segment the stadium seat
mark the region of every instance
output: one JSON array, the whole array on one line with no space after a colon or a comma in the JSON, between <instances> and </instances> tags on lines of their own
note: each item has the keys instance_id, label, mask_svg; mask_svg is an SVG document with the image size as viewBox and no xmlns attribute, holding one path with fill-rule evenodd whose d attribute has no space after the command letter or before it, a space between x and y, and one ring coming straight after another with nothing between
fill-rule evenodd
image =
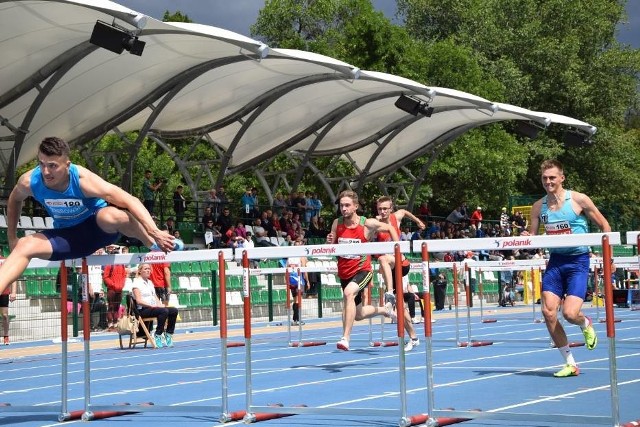
<instances>
[{"instance_id":1,"label":"stadium seat","mask_svg":"<svg viewBox=\"0 0 640 427\"><path fill-rule=\"evenodd\" d=\"M201 306L204 308L211 308L212 306L212 296L210 291L203 291L205 292L201 292L200 297L201 295Z\"/></svg>"},{"instance_id":2,"label":"stadium seat","mask_svg":"<svg viewBox=\"0 0 640 427\"><path fill-rule=\"evenodd\" d=\"M52 217L45 217L44 219L46 227L47 228L51 229L54 228L54 221Z\"/></svg>"},{"instance_id":3,"label":"stadium seat","mask_svg":"<svg viewBox=\"0 0 640 427\"><path fill-rule=\"evenodd\" d=\"M32 218L32 223L33 227L40 230L48 228L47 227L45 223L44 218L36 216Z\"/></svg>"},{"instance_id":4,"label":"stadium seat","mask_svg":"<svg viewBox=\"0 0 640 427\"><path fill-rule=\"evenodd\" d=\"M33 221L32 223L32 219L30 216L22 215L21 217L20 215L18 227L21 228L31 229L34 228Z\"/></svg>"},{"instance_id":5,"label":"stadium seat","mask_svg":"<svg viewBox=\"0 0 640 427\"><path fill-rule=\"evenodd\" d=\"M5 230L8 226L5 215L4 214L0 214L0 228L5 228Z\"/></svg>"}]
</instances>

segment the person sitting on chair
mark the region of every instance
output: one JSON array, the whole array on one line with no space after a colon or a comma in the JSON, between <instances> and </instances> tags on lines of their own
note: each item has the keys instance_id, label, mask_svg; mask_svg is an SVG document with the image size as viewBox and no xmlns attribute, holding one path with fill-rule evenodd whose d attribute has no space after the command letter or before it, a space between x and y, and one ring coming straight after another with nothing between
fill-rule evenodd
<instances>
[{"instance_id":1,"label":"person sitting on chair","mask_svg":"<svg viewBox=\"0 0 640 427\"><path fill-rule=\"evenodd\" d=\"M153 283L150 279L152 269L150 264L143 263L138 266L138 271L136 277L133 282L132 289L133 295L136 302L137 308L141 317L157 317L157 324L154 336L156 347L161 348L164 346L169 347L173 347L172 335L173 335L178 314L177 308L173 307L165 307L163 303L157 296ZM166 332L165 329L165 323L167 323Z\"/></svg>"}]
</instances>

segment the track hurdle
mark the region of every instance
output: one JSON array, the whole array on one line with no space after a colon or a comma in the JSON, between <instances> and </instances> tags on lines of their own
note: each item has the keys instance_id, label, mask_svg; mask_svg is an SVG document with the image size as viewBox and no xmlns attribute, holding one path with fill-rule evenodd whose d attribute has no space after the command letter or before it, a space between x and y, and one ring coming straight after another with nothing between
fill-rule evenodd
<instances>
[{"instance_id":1,"label":"track hurdle","mask_svg":"<svg viewBox=\"0 0 640 427\"><path fill-rule=\"evenodd\" d=\"M61 304L61 327L60 331L61 335L61 387L60 392L61 400L60 404L52 405L29 405L27 404L15 405L10 402L4 402L0 404L0 413L48 413L55 414L58 420L62 421L69 415L68 406L68 391L69 387L68 376L68 315L66 303ZM55 268L59 267L64 269L66 263L58 261L47 261L35 258L28 263L27 269L44 268ZM61 274L61 297L62 301L66 302L67 298L67 275ZM1 264L6 260L0 260Z\"/></svg>"},{"instance_id":2,"label":"track hurdle","mask_svg":"<svg viewBox=\"0 0 640 427\"><path fill-rule=\"evenodd\" d=\"M246 355L245 360L246 384L246 415L244 419L245 423L257 422L256 413L343 415L356 416L398 416L400 424L407 423L405 355L403 345L398 345L400 386L400 407L395 409L331 408L286 406L277 408L253 404L253 387L251 378L252 374L251 368L252 360L251 348L250 311L246 311L245 323ZM396 258L396 289L397 295L402 295L402 281L397 279L401 277L401 252L409 252L409 242L372 242L355 245L348 244L304 246L293 246L277 248L248 248L243 251L243 259L247 259L283 258L319 254L336 256L357 254L366 255L394 252ZM398 342L404 342L404 306L398 310L397 319Z\"/></svg>"},{"instance_id":3,"label":"track hurdle","mask_svg":"<svg viewBox=\"0 0 640 427\"><path fill-rule=\"evenodd\" d=\"M503 412L483 412L434 409L434 399L433 362L430 329L425 328L427 378L428 393L426 414L430 414L426 426L437 426L438 417L448 417L464 419L485 419L508 420L514 422L533 419L540 422L560 422L571 423L575 425L588 424L598 424L619 425L619 404L615 342L615 329L613 315L611 272L612 244L620 244L620 233L591 233L585 234L558 236L529 236L489 239L465 239L458 242L449 240L445 241L430 240L426 241L413 241L413 247L414 251L420 248L423 254L423 260L428 259L424 254L428 252L440 252L444 250L464 250L487 249L518 247L523 248L558 247L565 247L602 245L603 251L605 278L605 296L607 317L607 336L609 340L609 363L611 403L611 410L610 415L587 416L560 414L542 414ZM411 424L404 424L400 427L407 427Z\"/></svg>"},{"instance_id":4,"label":"track hurdle","mask_svg":"<svg viewBox=\"0 0 640 427\"><path fill-rule=\"evenodd\" d=\"M83 327L85 336L84 357L84 406L81 417L82 421L88 421L111 414L115 416L133 412L140 413L153 412L182 413L191 415L195 413L217 414L222 422L228 421L229 412L228 405L227 317L226 308L226 272L225 263L235 259L234 253L231 249L205 250L164 253L158 252L89 256L81 260L76 260L72 262L83 262L84 277L88 265L136 264L141 263L159 263L218 259L219 265L218 277L219 275L221 307L220 334L221 347L220 352L221 380L220 405L184 405L177 406L157 405L139 405L134 407L124 404L106 405L92 404L91 399L91 374L89 352L90 354L90 339L89 316L84 316L84 323ZM89 313L88 298L86 304L85 313ZM86 278L83 278L83 285L87 286ZM64 420L71 414L66 412ZM61 287L66 292L66 286ZM65 304L62 311L66 310Z\"/></svg>"}]
</instances>

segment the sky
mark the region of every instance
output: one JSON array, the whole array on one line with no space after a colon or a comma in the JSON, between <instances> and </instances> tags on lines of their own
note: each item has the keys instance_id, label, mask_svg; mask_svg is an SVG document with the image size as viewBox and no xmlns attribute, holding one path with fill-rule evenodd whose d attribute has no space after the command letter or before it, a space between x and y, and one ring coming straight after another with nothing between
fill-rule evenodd
<instances>
[{"instance_id":1,"label":"sky","mask_svg":"<svg viewBox=\"0 0 640 427\"><path fill-rule=\"evenodd\" d=\"M172 12L179 11L187 15L194 22L218 27L248 36L250 36L249 26L256 21L259 9L264 5L264 0L124 0L112 0L118 3L136 11L141 12L156 19L161 20L166 10ZM627 0L628 23L619 27L618 41L636 48L640 48L640 0ZM396 0L372 0L373 5L388 17L393 19L396 11Z\"/></svg>"}]
</instances>

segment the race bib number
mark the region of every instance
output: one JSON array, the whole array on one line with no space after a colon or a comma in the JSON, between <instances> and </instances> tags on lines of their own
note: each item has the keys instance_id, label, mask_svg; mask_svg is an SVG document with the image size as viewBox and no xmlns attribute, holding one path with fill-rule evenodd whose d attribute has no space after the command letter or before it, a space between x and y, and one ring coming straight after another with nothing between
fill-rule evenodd
<instances>
[{"instance_id":1,"label":"race bib number","mask_svg":"<svg viewBox=\"0 0 640 427\"><path fill-rule=\"evenodd\" d=\"M338 243L341 244L357 244L362 243L360 239L358 238L347 238L341 237L339 238L338 239ZM355 255L342 255L339 257L346 259L360 259L361 255L353 254Z\"/></svg>"},{"instance_id":2,"label":"race bib number","mask_svg":"<svg viewBox=\"0 0 640 427\"><path fill-rule=\"evenodd\" d=\"M68 198L70 199L45 199L44 203L54 218L64 219L73 218L84 212L86 208L82 199Z\"/></svg>"},{"instance_id":3,"label":"race bib number","mask_svg":"<svg viewBox=\"0 0 640 427\"><path fill-rule=\"evenodd\" d=\"M561 222L553 223L544 225L545 229L547 235L554 235L571 234L571 229L570 225L566 220Z\"/></svg>"}]
</instances>

